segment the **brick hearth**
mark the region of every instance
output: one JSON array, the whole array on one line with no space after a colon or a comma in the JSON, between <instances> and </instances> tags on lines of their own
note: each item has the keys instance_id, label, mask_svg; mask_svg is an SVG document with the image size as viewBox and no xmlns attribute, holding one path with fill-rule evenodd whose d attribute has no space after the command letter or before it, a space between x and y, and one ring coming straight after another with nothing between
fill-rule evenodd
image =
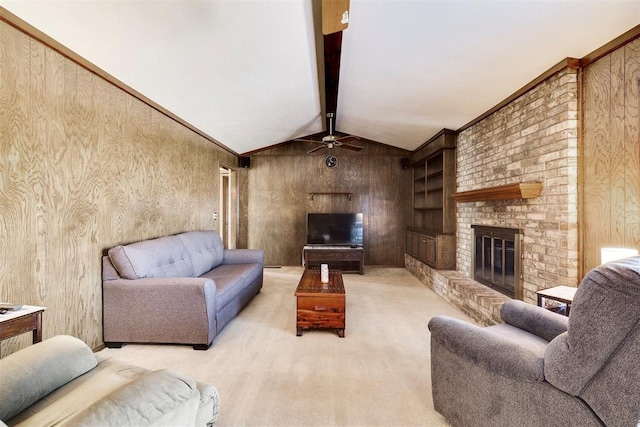
<instances>
[{"instance_id":1,"label":"brick hearth","mask_svg":"<svg viewBox=\"0 0 640 427\"><path fill-rule=\"evenodd\" d=\"M435 270L409 255L405 255L405 268L423 283L451 304L459 308L481 326L486 326L502 322L499 315L500 308L504 302L510 300L510 298L465 276L457 271L445 270Z\"/></svg>"}]
</instances>

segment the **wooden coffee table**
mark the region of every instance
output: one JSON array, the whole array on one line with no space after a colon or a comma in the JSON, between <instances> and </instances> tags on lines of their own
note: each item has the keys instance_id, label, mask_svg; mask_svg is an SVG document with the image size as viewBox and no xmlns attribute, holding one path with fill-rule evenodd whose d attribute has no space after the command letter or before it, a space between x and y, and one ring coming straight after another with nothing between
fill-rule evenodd
<instances>
[{"instance_id":1,"label":"wooden coffee table","mask_svg":"<svg viewBox=\"0 0 640 427\"><path fill-rule=\"evenodd\" d=\"M297 336L301 336L304 329L336 329L339 337L344 337L346 310L346 299L341 270L329 270L329 282L325 284L321 282L320 269L309 269L304 272L295 292L297 300L296 320Z\"/></svg>"}]
</instances>

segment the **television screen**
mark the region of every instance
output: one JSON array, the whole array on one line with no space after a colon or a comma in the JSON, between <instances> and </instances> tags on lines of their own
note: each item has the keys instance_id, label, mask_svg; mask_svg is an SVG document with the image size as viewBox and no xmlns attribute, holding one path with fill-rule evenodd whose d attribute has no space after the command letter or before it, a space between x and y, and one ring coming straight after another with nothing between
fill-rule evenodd
<instances>
[{"instance_id":1,"label":"television screen","mask_svg":"<svg viewBox=\"0 0 640 427\"><path fill-rule=\"evenodd\" d=\"M311 245L315 244L330 245L338 245L363 246L363 213L307 213L307 244Z\"/></svg>"}]
</instances>

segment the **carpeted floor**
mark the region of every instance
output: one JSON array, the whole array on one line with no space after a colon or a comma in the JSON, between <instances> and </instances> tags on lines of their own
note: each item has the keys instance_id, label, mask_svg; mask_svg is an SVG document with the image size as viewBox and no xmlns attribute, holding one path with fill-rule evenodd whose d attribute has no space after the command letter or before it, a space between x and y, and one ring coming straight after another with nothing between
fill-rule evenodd
<instances>
[{"instance_id":1,"label":"carpeted floor","mask_svg":"<svg viewBox=\"0 0 640 427\"><path fill-rule=\"evenodd\" d=\"M447 426L445 420L433 410L430 385L430 356L428 320L435 315L445 315L469 320L464 314L446 302L402 268L367 268L364 275L344 274L347 298L345 338L339 338L335 331L307 331L300 337L296 337L294 291L302 274L302 267L284 267L275 269L266 269L263 289L249 304L222 332L208 351L195 351L189 346L163 345L127 345L120 349L106 349L101 352L151 369L166 368L176 370L199 381L215 385L222 397L218 426Z\"/></svg>"}]
</instances>

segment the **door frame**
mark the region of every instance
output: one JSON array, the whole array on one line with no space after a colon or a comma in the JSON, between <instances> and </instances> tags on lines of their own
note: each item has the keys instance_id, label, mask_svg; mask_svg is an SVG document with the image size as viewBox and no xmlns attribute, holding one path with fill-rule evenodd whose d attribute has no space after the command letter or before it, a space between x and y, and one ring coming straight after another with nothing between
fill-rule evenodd
<instances>
[{"instance_id":1,"label":"door frame","mask_svg":"<svg viewBox=\"0 0 640 427\"><path fill-rule=\"evenodd\" d=\"M237 246L237 241L239 221L239 196L238 173L237 169L221 162L219 165L219 185L220 191L219 195L220 209L218 229L221 238L226 249L235 249Z\"/></svg>"}]
</instances>

